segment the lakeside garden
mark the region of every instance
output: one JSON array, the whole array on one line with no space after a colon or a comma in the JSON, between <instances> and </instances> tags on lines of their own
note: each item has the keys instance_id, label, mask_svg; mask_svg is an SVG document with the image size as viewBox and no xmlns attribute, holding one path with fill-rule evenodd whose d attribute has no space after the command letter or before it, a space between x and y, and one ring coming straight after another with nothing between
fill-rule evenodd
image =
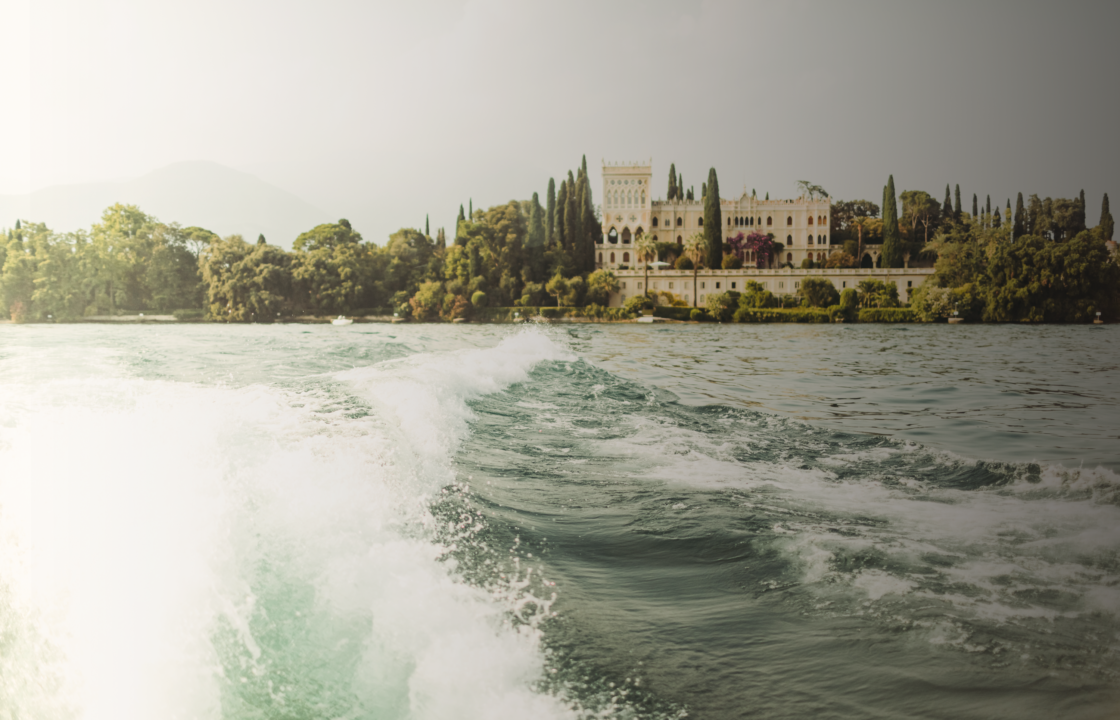
<instances>
[{"instance_id":1,"label":"lakeside garden","mask_svg":"<svg viewBox=\"0 0 1120 720\"><path fill-rule=\"evenodd\" d=\"M869 244L881 248L881 267L901 267L907 259L932 264L935 271L902 308L895 285L871 279L841 293L825 278L805 277L794 295L774 295L752 281L742 291L707 296L703 307L692 307L669 293L630 297L623 308L607 308L610 294L620 287L612 271L594 269L594 253L601 225L584 159L577 171L548 184L543 204L538 196L478 210L461 207L452 238L443 230L401 228L380 245L366 241L347 220L319 225L297 236L288 251L260 236L252 243L238 235L221 237L203 228L162 222L135 206L115 204L88 230L60 233L41 223L19 220L0 236L0 316L16 322L64 322L142 312L172 314L181 319L220 322L271 322L338 315L391 316L419 321L504 321L531 316L625 321L645 312L676 320L735 322L942 322L955 313L964 320L991 322L1079 322L1120 320L1120 266L1116 261L1112 218L1105 194L1098 225L1087 227L1085 199L1017 198L1015 212L973 199L971 214L962 209L959 187L940 204L924 191L903 191L900 211L892 177L884 188L882 206L866 200L834 201L831 219L832 253L822 267L867 267ZM680 246L638 236L633 247L640 262L665 261L680 269L770 267L776 254L773 237L757 234L722 239L717 175L713 168L701 190L705 208L704 230ZM670 175L669 196L683 192L674 168ZM804 190L828 194L804 182Z\"/></svg>"}]
</instances>

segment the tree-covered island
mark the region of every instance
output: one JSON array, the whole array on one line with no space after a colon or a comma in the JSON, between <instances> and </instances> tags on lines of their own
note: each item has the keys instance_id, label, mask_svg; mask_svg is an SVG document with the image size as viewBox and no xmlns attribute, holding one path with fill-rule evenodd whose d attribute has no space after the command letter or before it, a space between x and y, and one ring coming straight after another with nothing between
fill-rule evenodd
<instances>
[{"instance_id":1,"label":"tree-covered island","mask_svg":"<svg viewBox=\"0 0 1120 720\"><path fill-rule=\"evenodd\" d=\"M807 277L794 292L776 295L749 281L742 291L708 295L702 307L692 307L673 293L645 291L630 297L622 308L605 307L620 285L613 271L595 268L595 252L603 241L601 209L594 203L585 157L576 172L548 183L544 201L534 192L530 199L478 210L460 208L454 232L401 228L383 246L368 241L345 219L312 228L295 238L290 252L260 236L253 243L236 234L222 238L203 228L163 223L132 205L113 205L91 229L59 234L41 223L19 220L0 237L0 315L16 322L59 322L145 311L220 322L270 322L304 316L391 315L423 321L506 318L518 309L567 308L571 314L620 320L660 305L659 314L682 319L734 321L943 320L954 314L970 321L1082 322L1120 319L1120 273L1107 194L1096 226L1088 226L1084 192L1072 199L1017 196L1014 208L972 198L971 213L962 208L959 185L940 201L925 191L905 190L896 196L893 175L884 188L881 205L867 200L832 201L826 259L803 261L801 268L894 268L923 263L934 271L911 295L910 307L900 310L897 287L869 279L841 293L828 279ZM653 242L649 233L633 238L634 268L647 268L655 261L697 275L708 268L782 267L782 242L762 228L722 237L718 178L713 167L701 189L705 228L682 242ZM668 198L695 199L674 166L669 172ZM801 192L828 195L822 188L802 181Z\"/></svg>"}]
</instances>

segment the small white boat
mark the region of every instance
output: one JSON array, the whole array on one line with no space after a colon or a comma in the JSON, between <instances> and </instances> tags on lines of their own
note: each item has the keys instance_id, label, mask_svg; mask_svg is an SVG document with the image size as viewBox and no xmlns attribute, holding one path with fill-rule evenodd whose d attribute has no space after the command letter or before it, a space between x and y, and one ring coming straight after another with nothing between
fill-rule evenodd
<instances>
[{"instance_id":1,"label":"small white boat","mask_svg":"<svg viewBox=\"0 0 1120 720\"><path fill-rule=\"evenodd\" d=\"M339 315L339 316L331 321L332 325L341 326L350 325L353 323L353 319L347 318L343 315Z\"/></svg>"}]
</instances>

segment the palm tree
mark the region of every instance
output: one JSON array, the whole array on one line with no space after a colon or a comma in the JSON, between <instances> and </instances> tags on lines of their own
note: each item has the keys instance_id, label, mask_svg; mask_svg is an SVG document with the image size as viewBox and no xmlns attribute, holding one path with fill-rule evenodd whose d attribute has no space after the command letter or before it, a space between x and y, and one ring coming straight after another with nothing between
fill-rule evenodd
<instances>
[{"instance_id":1,"label":"palm tree","mask_svg":"<svg viewBox=\"0 0 1120 720\"><path fill-rule=\"evenodd\" d=\"M634 250L637 258L643 263L645 270L645 275L643 288L645 296L648 298L648 273L649 267L648 262L657 256L657 248L656 243L649 234L643 233L635 237L634 246Z\"/></svg>"},{"instance_id":2,"label":"palm tree","mask_svg":"<svg viewBox=\"0 0 1120 720\"><path fill-rule=\"evenodd\" d=\"M698 293L698 286L697 282L698 270L702 261L706 257L707 251L707 241L702 233L697 232L690 236L684 243L683 250L685 256L689 257L693 264L694 273L693 292L693 298L694 308L697 307Z\"/></svg>"}]
</instances>

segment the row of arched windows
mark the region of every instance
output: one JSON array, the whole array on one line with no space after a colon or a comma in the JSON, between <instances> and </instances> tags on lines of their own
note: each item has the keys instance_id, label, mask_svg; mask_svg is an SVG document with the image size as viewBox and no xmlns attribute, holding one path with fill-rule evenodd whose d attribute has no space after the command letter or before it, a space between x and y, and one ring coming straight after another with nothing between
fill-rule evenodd
<instances>
[{"instance_id":1,"label":"row of arched windows","mask_svg":"<svg viewBox=\"0 0 1120 720\"><path fill-rule=\"evenodd\" d=\"M630 255L629 252L622 252L622 263L629 263L630 259ZM609 263L616 263L616 255L613 251L609 255ZM598 256L598 262L601 264L603 261L603 253L599 251Z\"/></svg>"},{"instance_id":2,"label":"row of arched windows","mask_svg":"<svg viewBox=\"0 0 1120 720\"><path fill-rule=\"evenodd\" d=\"M627 207L644 206L645 202L645 192L625 192L620 190L607 193L606 199L608 207Z\"/></svg>"}]
</instances>

